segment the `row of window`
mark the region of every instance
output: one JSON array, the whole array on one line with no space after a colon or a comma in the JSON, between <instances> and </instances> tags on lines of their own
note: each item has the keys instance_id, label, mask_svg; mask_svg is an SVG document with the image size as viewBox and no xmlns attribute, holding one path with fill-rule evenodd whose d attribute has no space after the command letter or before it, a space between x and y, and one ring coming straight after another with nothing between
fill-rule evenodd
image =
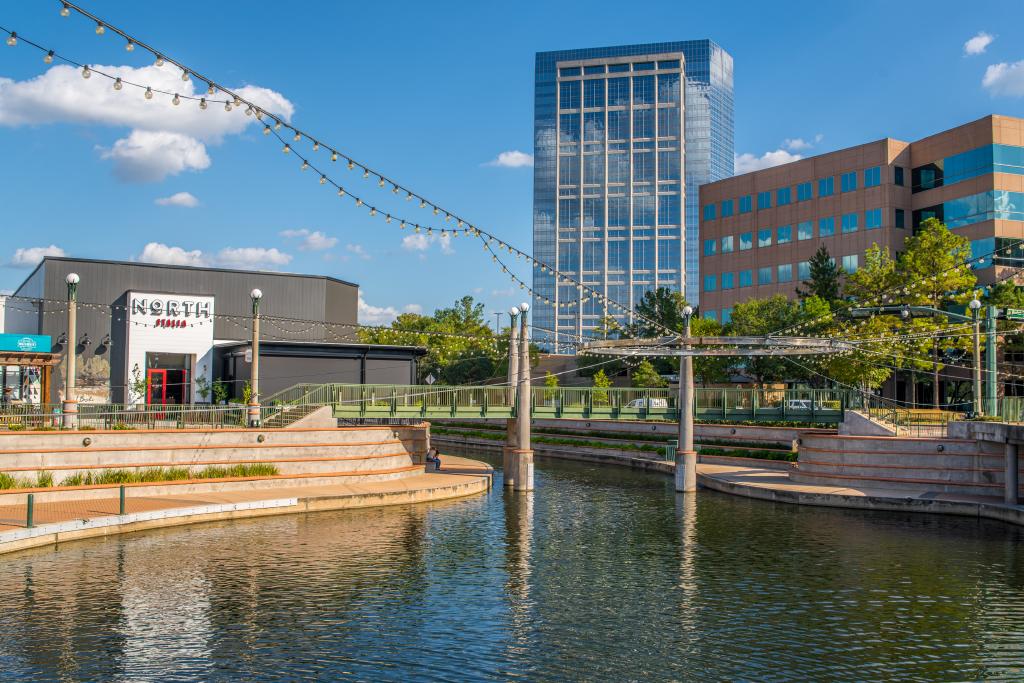
<instances>
[{"instance_id":1,"label":"row of window","mask_svg":"<svg viewBox=\"0 0 1024 683\"><path fill-rule=\"evenodd\" d=\"M915 229L925 220L934 217L945 223L951 230L987 220L1005 220L1024 221L1024 193L1001 190L993 190L950 200L942 204L915 210L913 214L913 222Z\"/></svg>"},{"instance_id":2,"label":"row of window","mask_svg":"<svg viewBox=\"0 0 1024 683\"><path fill-rule=\"evenodd\" d=\"M563 67L559 69L559 77L566 77L601 74L608 72L615 73L625 72L634 71L645 71L671 69L681 69L681 60L662 60L655 62L651 61L645 62L610 64L600 64L587 66Z\"/></svg>"},{"instance_id":3,"label":"row of window","mask_svg":"<svg viewBox=\"0 0 1024 683\"><path fill-rule=\"evenodd\" d=\"M748 269L734 272L704 275L702 291L706 292L723 291L754 286L755 282L755 269ZM792 282L794 278L794 264L780 264L775 266L764 266L756 269L756 285L782 284ZM859 257L855 254L842 257L841 263L845 272L852 273L856 271L859 265ZM796 264L795 274L798 281L810 279L810 264L806 260Z\"/></svg>"},{"instance_id":4,"label":"row of window","mask_svg":"<svg viewBox=\"0 0 1024 683\"><path fill-rule=\"evenodd\" d=\"M612 141L636 138L674 138L680 135L680 110L676 107L664 107L656 109L636 109L631 111L615 110L604 112L586 112L582 114L582 142L599 143L607 140ZM581 141L581 115L577 113L559 114L559 141L565 150L564 145L573 145ZM571 147L572 154L577 152L576 147ZM598 152L603 151L598 147L592 150ZM632 133L630 126L632 120Z\"/></svg>"},{"instance_id":5,"label":"row of window","mask_svg":"<svg viewBox=\"0 0 1024 683\"><path fill-rule=\"evenodd\" d=\"M917 167L912 170L912 192L915 193L959 182L976 176L993 173L1024 174L1024 147L998 144L984 146L948 157L935 162Z\"/></svg>"},{"instance_id":6,"label":"row of window","mask_svg":"<svg viewBox=\"0 0 1024 683\"><path fill-rule=\"evenodd\" d=\"M630 197L622 196L607 197L607 227L649 226L660 225L681 226L681 197L677 194L669 195L639 195L632 197L632 216L630 210ZM559 199L558 228L573 228L580 227L582 217L582 227L605 228L605 199L598 197L584 197L582 203L577 199Z\"/></svg>"},{"instance_id":7,"label":"row of window","mask_svg":"<svg viewBox=\"0 0 1024 683\"><path fill-rule=\"evenodd\" d=\"M634 152L632 165L628 154L588 155L581 157L575 156L562 156L559 161L559 185L568 186L579 185L581 181L580 172L582 166L582 183L587 185L622 184L629 182L631 172L633 183L649 183L655 181L680 181L682 176L679 151L661 151L659 152Z\"/></svg>"},{"instance_id":8,"label":"row of window","mask_svg":"<svg viewBox=\"0 0 1024 683\"><path fill-rule=\"evenodd\" d=\"M757 192L757 206L759 210L772 208L773 194L776 206L785 206L792 202L792 186L769 191ZM753 208L753 195L746 195L738 198L734 203L733 199L723 200L720 204L720 217L725 218L734 215L734 208L738 205L739 214L749 213ZM864 188L881 185L881 167L877 166L862 170ZM854 191L858 188L858 171L852 171L840 175L840 189L842 193ZM817 179L817 194L818 198L832 196L835 192L835 177L829 177ZM812 182L805 182L795 185L797 202L806 201L814 198L814 186ZM719 214L719 205L710 203L703 206L703 221L716 220ZM903 168L895 167L895 184L903 186Z\"/></svg>"},{"instance_id":9,"label":"row of window","mask_svg":"<svg viewBox=\"0 0 1024 683\"><path fill-rule=\"evenodd\" d=\"M712 256L719 252L724 254L733 252L736 247L741 251L752 249L754 245L754 232L739 233L737 240L732 236L724 236L719 239L705 239L703 243L703 256ZM792 242L794 237L793 226L788 225L775 228L765 228L757 231L757 248L772 247L774 236L774 244L782 245ZM840 230L843 235L859 230L859 213L851 213L840 216ZM864 226L867 230L882 228L882 210L878 208L864 211ZM835 217L826 217L818 220L818 238L831 237L835 235ZM814 239L814 221L804 221L796 225L796 237L797 241ZM895 218L896 227L904 227L904 211L897 208Z\"/></svg>"},{"instance_id":10,"label":"row of window","mask_svg":"<svg viewBox=\"0 0 1024 683\"><path fill-rule=\"evenodd\" d=\"M680 271L680 243L678 239L657 239L657 259L655 259L655 239L638 239L631 242L618 240L608 242L597 240L583 242L582 254L584 271L624 272L630 269L630 244L632 244L632 271ZM558 269L565 274L580 272L580 252L576 249L563 249L558 256ZM607 251L607 267L604 263Z\"/></svg>"},{"instance_id":11,"label":"row of window","mask_svg":"<svg viewBox=\"0 0 1024 683\"><path fill-rule=\"evenodd\" d=\"M583 108L597 108L633 105L668 104L676 104L680 102L680 73L664 74L601 79L563 81L559 83L559 110L573 110Z\"/></svg>"}]
</instances>

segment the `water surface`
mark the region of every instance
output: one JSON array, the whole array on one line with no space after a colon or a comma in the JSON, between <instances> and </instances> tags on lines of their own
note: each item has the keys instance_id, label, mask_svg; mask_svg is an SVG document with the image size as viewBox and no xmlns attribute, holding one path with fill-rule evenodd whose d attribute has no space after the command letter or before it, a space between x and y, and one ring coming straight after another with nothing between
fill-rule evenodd
<instances>
[{"instance_id":1,"label":"water surface","mask_svg":"<svg viewBox=\"0 0 1024 683\"><path fill-rule=\"evenodd\" d=\"M670 478L603 466L540 462L533 494L503 493L498 476L493 492L463 501L373 510L329 512L212 524L79 542L0 558L0 667L5 681L537 680L730 680L775 681L1024 679L1024 536L1021 529L984 520L801 507L741 499L707 491L684 497L672 493Z\"/></svg>"}]
</instances>

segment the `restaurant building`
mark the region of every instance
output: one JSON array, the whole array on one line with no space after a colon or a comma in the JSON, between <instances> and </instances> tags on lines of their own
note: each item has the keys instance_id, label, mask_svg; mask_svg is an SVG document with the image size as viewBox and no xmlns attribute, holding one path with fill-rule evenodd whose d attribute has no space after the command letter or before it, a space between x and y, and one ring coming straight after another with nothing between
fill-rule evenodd
<instances>
[{"instance_id":1,"label":"restaurant building","mask_svg":"<svg viewBox=\"0 0 1024 683\"><path fill-rule=\"evenodd\" d=\"M17 401L56 403L62 399L68 347L76 352L76 398L83 402L173 404L213 402L225 389L227 398L240 398L251 376L252 290L261 289L260 390L262 399L298 383L416 383L416 360L426 352L423 348L361 344L356 337L358 286L333 277L56 257L46 257L6 301L3 312L4 335L0 335L0 366L4 367L3 380L19 387L36 387L33 392L18 390ZM76 339L68 339L66 277L71 273L79 275ZM35 340L34 358L21 349L4 350L24 339ZM49 382L50 367L58 370Z\"/></svg>"}]
</instances>

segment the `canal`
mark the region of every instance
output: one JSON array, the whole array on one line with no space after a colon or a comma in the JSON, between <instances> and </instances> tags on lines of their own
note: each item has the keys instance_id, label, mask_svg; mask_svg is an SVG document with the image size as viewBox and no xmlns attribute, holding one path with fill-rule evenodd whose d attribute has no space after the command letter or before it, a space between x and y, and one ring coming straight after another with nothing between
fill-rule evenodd
<instances>
[{"instance_id":1,"label":"canal","mask_svg":"<svg viewBox=\"0 0 1024 683\"><path fill-rule=\"evenodd\" d=\"M976 519L808 508L741 499L708 491L684 498L674 495L669 477L603 466L538 461L536 492L514 495L497 486L485 496L442 504L300 515L171 529L82 542L0 558L0 666L5 681L530 680L733 680L771 681L1024 679L1024 534L1020 528Z\"/></svg>"}]
</instances>

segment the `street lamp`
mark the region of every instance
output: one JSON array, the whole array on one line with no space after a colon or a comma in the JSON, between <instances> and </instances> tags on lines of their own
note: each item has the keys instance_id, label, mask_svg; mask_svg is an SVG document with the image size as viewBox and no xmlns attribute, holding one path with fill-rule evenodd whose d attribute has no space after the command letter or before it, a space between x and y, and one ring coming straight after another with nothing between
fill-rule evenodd
<instances>
[{"instance_id":1,"label":"street lamp","mask_svg":"<svg viewBox=\"0 0 1024 683\"><path fill-rule=\"evenodd\" d=\"M66 371L65 394L62 406L62 423L64 428L73 429L77 426L78 406L75 398L77 326L77 287L80 281L78 273L71 272L66 276L68 309L68 325L66 351Z\"/></svg>"},{"instance_id":2,"label":"street lamp","mask_svg":"<svg viewBox=\"0 0 1024 683\"><path fill-rule=\"evenodd\" d=\"M508 310L510 318L508 356L508 386L507 395L508 405L513 409L516 405L518 380L518 340L519 328L517 324L518 307L514 306ZM518 448L518 427L516 418L507 418L506 423L506 446L503 453L504 486L513 488L515 479L514 457L513 451Z\"/></svg>"},{"instance_id":3,"label":"street lamp","mask_svg":"<svg viewBox=\"0 0 1024 683\"><path fill-rule=\"evenodd\" d=\"M252 327L252 341L251 386L251 394L248 405L248 423L250 427L260 427L259 379L259 324L260 320L259 311L260 302L263 296L262 290L254 288L251 292L253 322Z\"/></svg>"},{"instance_id":4,"label":"street lamp","mask_svg":"<svg viewBox=\"0 0 1024 683\"><path fill-rule=\"evenodd\" d=\"M983 414L982 405L980 334L980 313L981 303L977 298L973 298L968 304L971 314L973 330L973 411L976 416Z\"/></svg>"},{"instance_id":5,"label":"street lamp","mask_svg":"<svg viewBox=\"0 0 1024 683\"><path fill-rule=\"evenodd\" d=\"M526 301L518 306L520 312L519 383L517 417L518 436L517 441L517 464L513 488L517 491L526 491L533 490L533 455L530 436L531 420L531 391L528 318L527 314L530 308Z\"/></svg>"},{"instance_id":6,"label":"street lamp","mask_svg":"<svg viewBox=\"0 0 1024 683\"><path fill-rule=\"evenodd\" d=\"M676 454L675 483L676 492L696 492L696 453L694 449L694 436L693 413L694 391L692 357L688 355L680 355L678 404L679 408L678 443ZM688 305L681 310L684 317L684 337L687 341L691 334L691 321L694 309ZM683 348L688 350L689 344L684 341Z\"/></svg>"}]
</instances>

